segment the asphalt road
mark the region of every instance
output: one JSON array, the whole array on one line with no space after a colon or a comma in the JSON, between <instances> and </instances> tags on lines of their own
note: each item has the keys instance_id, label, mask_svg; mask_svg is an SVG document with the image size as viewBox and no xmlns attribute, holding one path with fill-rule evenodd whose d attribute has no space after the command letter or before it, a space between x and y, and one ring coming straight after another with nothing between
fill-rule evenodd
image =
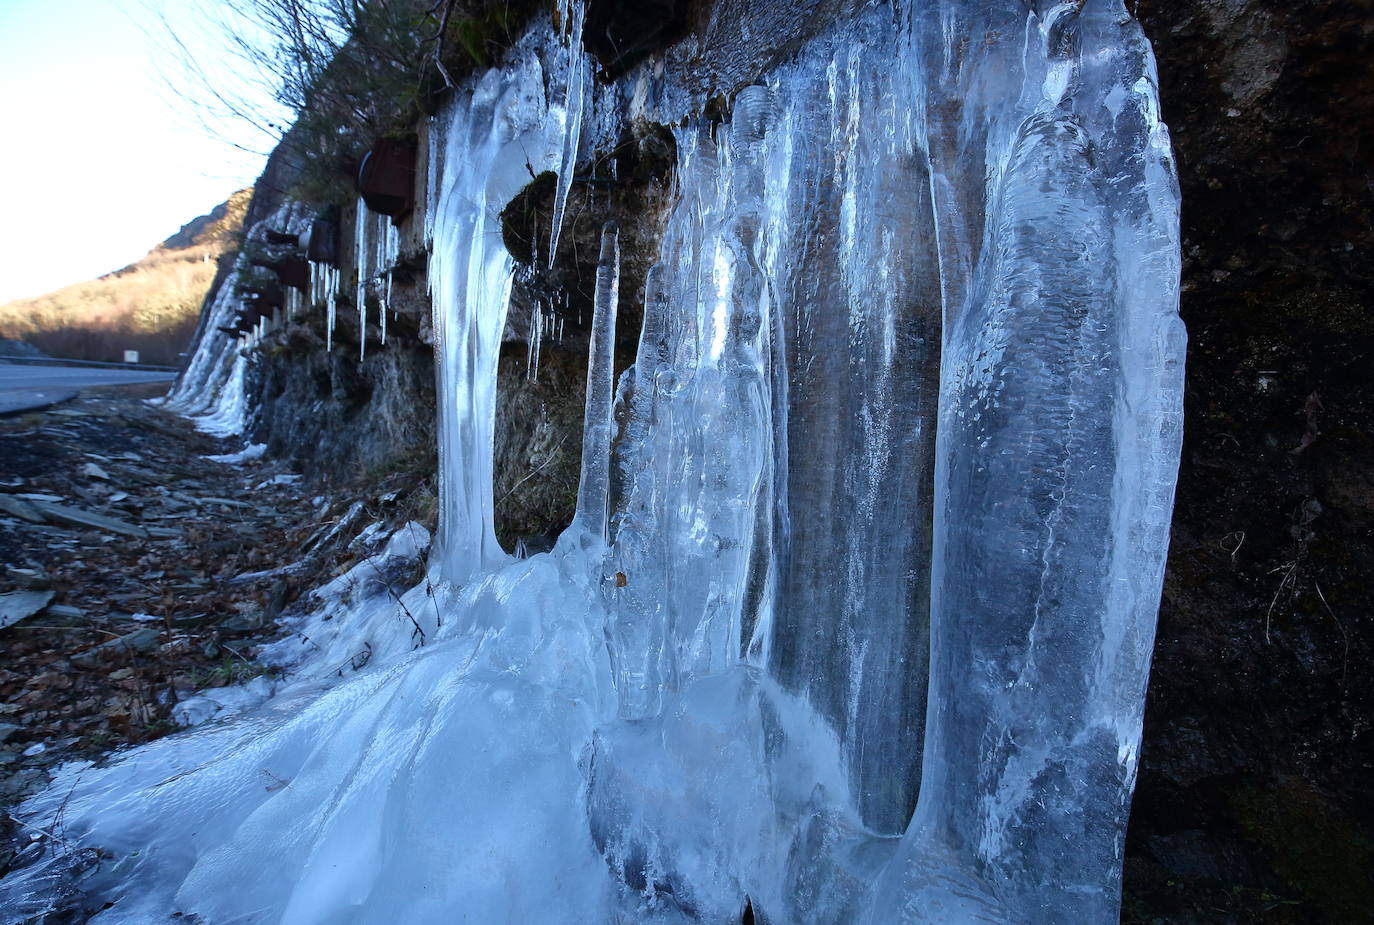
<instances>
[{"instance_id":1,"label":"asphalt road","mask_svg":"<svg viewBox=\"0 0 1374 925\"><path fill-rule=\"evenodd\" d=\"M170 372L104 368L12 365L0 363L0 414L39 408L73 397L80 389L89 387L172 381L177 374Z\"/></svg>"}]
</instances>

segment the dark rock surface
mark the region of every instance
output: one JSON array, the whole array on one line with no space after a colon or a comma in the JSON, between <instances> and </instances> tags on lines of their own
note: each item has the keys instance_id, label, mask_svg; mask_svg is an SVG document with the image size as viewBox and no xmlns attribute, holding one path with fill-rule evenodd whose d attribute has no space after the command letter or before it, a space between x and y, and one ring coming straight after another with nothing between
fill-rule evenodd
<instances>
[{"instance_id":1,"label":"dark rock surface","mask_svg":"<svg viewBox=\"0 0 1374 925\"><path fill-rule=\"evenodd\" d=\"M1158 56L1164 117L1173 132L1183 196L1184 279L1181 312L1189 330L1185 439L1169 565L1152 676L1141 770L1129 834L1125 922L1374 922L1374 757L1369 746L1374 700L1361 675L1371 659L1374 539L1374 170L1374 3L1244 1L1175 3L1141 0L1138 12Z\"/></svg>"},{"instance_id":2,"label":"dark rock surface","mask_svg":"<svg viewBox=\"0 0 1374 925\"><path fill-rule=\"evenodd\" d=\"M397 469L435 470L435 379L432 350L416 339L413 326L401 329L382 347L373 333L366 356L360 360L355 337L337 342L332 351L325 351L323 331L298 323L276 333L260 353L252 373L259 403L254 416L253 441L266 443L272 456L289 460L305 474L334 481L375 480Z\"/></svg>"}]
</instances>

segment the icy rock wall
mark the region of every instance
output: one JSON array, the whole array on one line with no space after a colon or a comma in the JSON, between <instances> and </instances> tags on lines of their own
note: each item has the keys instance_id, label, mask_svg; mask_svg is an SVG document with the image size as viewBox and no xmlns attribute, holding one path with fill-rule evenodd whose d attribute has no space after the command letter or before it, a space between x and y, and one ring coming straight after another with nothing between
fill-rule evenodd
<instances>
[{"instance_id":1,"label":"icy rock wall","mask_svg":"<svg viewBox=\"0 0 1374 925\"><path fill-rule=\"evenodd\" d=\"M613 88L593 88L575 40L580 8L562 10L572 42L533 36L456 97L437 183L431 267L439 377L442 512L429 581L400 598L332 611L329 644L296 668L304 675L255 716L156 744L57 784L25 809L38 820L61 808L68 842L99 847L115 860L78 880L84 894L114 903L96 921L133 923L173 908L215 921L451 921L456 911L480 922L735 922L814 923L1111 922L1118 913L1121 853L1178 451L1182 334L1177 321L1177 194L1147 46L1117 0L1052 5L934 0L849 15L736 97L724 121L691 116L677 126L678 198L647 286L638 355L615 389L610 350L618 281L618 233L606 228L598 267L578 515L552 553L512 561L493 537L491 468L496 364L514 268L499 235L499 211L535 174L568 169L627 115L667 121L682 92L648 70ZM18 908L38 908L63 869L54 861L5 884ZM369 665L341 683L326 678L356 647L349 621L369 637Z\"/></svg>"},{"instance_id":2,"label":"icy rock wall","mask_svg":"<svg viewBox=\"0 0 1374 925\"><path fill-rule=\"evenodd\" d=\"M190 418L205 432L224 437L242 435L251 413L248 378L248 360L243 350L262 334L264 319L250 332L231 334L229 330L238 327L240 314L247 308L239 286L250 268L247 255L240 252L229 272L211 295L193 343L189 362L163 401L165 407ZM263 247L268 246L266 233L269 229L298 235L308 227L313 214L299 203L288 203L251 227L245 235L245 241Z\"/></svg>"},{"instance_id":3,"label":"icy rock wall","mask_svg":"<svg viewBox=\"0 0 1374 925\"><path fill-rule=\"evenodd\" d=\"M1109 920L1119 901L1119 866L1178 455L1183 333L1177 321L1177 195L1148 46L1119 3L938 5L860 15L736 98L728 125L689 121L678 133L680 199L646 289L641 351L619 395L629 419L615 452L621 478L601 581L616 706L622 720L660 722L659 739L707 680L750 670L804 698L834 732L843 784L810 803L813 813L850 801L869 832L907 832L872 906L878 921L903 907L922 920ZM598 844L626 883L684 911L768 894L742 871L776 869L781 843L758 849L724 835L689 849L691 819L770 813L714 793L687 756L647 758L610 728L599 733L591 795ZM604 790L641 777L676 780L681 817ZM739 788L774 760L761 750L732 770ZM753 796L777 812L779 794L763 786ZM782 896L788 919L809 918Z\"/></svg>"}]
</instances>

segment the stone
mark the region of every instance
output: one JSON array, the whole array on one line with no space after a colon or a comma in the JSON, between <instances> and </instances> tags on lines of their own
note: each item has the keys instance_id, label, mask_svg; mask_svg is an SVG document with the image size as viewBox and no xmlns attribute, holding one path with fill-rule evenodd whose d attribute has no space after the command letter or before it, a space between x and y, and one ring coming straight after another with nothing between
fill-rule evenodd
<instances>
[{"instance_id":1,"label":"stone","mask_svg":"<svg viewBox=\"0 0 1374 925\"><path fill-rule=\"evenodd\" d=\"M0 594L0 629L11 626L28 617L43 610L51 601L56 593L50 590L41 591L18 591Z\"/></svg>"},{"instance_id":2,"label":"stone","mask_svg":"<svg viewBox=\"0 0 1374 925\"><path fill-rule=\"evenodd\" d=\"M157 644L161 631L153 627L144 627L72 656L71 663L84 668L94 668L106 659L125 654L150 652Z\"/></svg>"},{"instance_id":3,"label":"stone","mask_svg":"<svg viewBox=\"0 0 1374 925\"><path fill-rule=\"evenodd\" d=\"M10 494L0 493L0 511L31 523L45 523L47 518L29 501Z\"/></svg>"},{"instance_id":4,"label":"stone","mask_svg":"<svg viewBox=\"0 0 1374 925\"><path fill-rule=\"evenodd\" d=\"M32 501L31 503L45 519L53 522L82 527L90 527L114 533L146 539L150 534L143 528L127 522L67 505L62 505L46 501Z\"/></svg>"},{"instance_id":5,"label":"stone","mask_svg":"<svg viewBox=\"0 0 1374 925\"><path fill-rule=\"evenodd\" d=\"M16 724L10 723L0 723L0 744L4 743L16 733L22 731L22 727Z\"/></svg>"},{"instance_id":6,"label":"stone","mask_svg":"<svg viewBox=\"0 0 1374 925\"><path fill-rule=\"evenodd\" d=\"M81 474L90 478L94 478L102 480L110 480L110 475L103 468L94 463L85 463L80 470Z\"/></svg>"}]
</instances>

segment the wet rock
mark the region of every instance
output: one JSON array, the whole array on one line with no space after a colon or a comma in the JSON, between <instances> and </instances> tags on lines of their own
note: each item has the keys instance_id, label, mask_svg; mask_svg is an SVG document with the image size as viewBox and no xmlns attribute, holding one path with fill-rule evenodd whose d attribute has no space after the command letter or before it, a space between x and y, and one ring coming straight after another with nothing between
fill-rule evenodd
<instances>
[{"instance_id":1,"label":"wet rock","mask_svg":"<svg viewBox=\"0 0 1374 925\"><path fill-rule=\"evenodd\" d=\"M264 613L255 605L240 606L240 611L227 619L220 624L220 631L231 634L249 632L262 628L264 621Z\"/></svg>"},{"instance_id":2,"label":"wet rock","mask_svg":"<svg viewBox=\"0 0 1374 925\"><path fill-rule=\"evenodd\" d=\"M0 783L0 799L16 800L31 796L43 787L47 781L47 774L39 768L24 768L13 774Z\"/></svg>"}]
</instances>

